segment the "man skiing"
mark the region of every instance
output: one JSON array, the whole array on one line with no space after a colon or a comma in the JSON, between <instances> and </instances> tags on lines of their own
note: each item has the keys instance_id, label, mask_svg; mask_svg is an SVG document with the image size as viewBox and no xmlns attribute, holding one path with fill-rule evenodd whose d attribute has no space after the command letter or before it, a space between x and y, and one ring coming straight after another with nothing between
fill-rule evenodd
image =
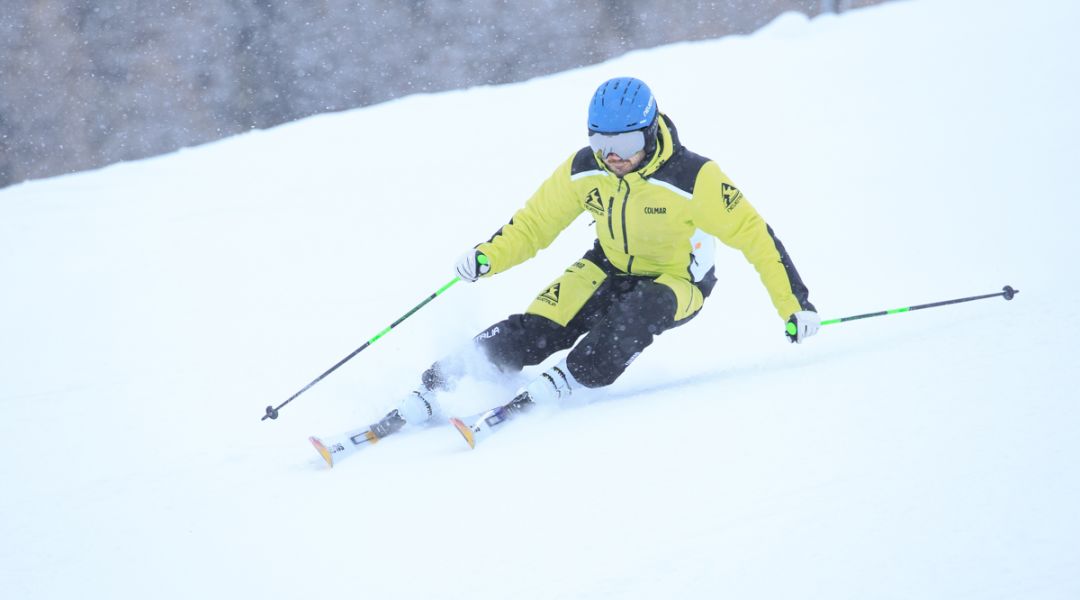
<instances>
[{"instance_id":1,"label":"man skiing","mask_svg":"<svg viewBox=\"0 0 1080 600\"><path fill-rule=\"evenodd\" d=\"M510 403L490 410L469 423L452 420L471 445L508 418L531 407L614 382L655 337L694 318L716 283L714 264L715 238L740 251L757 271L779 315L789 324L789 339L800 343L817 332L821 321L791 260L772 230L715 162L683 148L672 120L660 112L649 86L636 78L614 78L598 86L588 111L589 145L572 154L493 237L462 254L455 266L459 278L471 282L500 273L529 259L548 245L585 210L595 218L595 245L538 295L525 311L494 324L473 339L482 356L503 371L517 372L527 365L537 365L558 351L571 349L566 357L521 388ZM449 388L462 371L459 360L449 359L435 363L422 377L422 384L365 435L372 442L398 431L405 423L418 424L440 416L436 393Z\"/></svg>"}]
</instances>

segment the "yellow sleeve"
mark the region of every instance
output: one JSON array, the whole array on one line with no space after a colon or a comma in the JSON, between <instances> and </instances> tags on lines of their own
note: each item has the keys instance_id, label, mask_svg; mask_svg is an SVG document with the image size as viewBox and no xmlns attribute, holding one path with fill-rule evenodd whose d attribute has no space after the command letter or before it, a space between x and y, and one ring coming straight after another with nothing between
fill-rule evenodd
<instances>
[{"instance_id":1,"label":"yellow sleeve","mask_svg":"<svg viewBox=\"0 0 1080 600\"><path fill-rule=\"evenodd\" d=\"M808 298L808 292L781 243L764 220L731 181L713 161L704 164L696 180L692 202L695 225L704 231L715 236L726 245L742 252L745 258L754 266L780 317L786 321L792 314L801 310L815 310Z\"/></svg>"},{"instance_id":2,"label":"yellow sleeve","mask_svg":"<svg viewBox=\"0 0 1080 600\"><path fill-rule=\"evenodd\" d=\"M549 246L554 240L584 209L582 201L573 193L570 176L573 155L546 180L521 209L516 212L508 224L504 226L487 242L478 245L477 249L487 256L490 262L490 275L505 271L535 256L537 252Z\"/></svg>"}]
</instances>

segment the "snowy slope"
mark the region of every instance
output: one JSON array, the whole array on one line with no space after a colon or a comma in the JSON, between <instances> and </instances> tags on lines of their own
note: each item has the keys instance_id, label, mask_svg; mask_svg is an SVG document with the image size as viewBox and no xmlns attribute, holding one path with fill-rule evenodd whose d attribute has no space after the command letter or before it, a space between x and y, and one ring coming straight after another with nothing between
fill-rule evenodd
<instances>
[{"instance_id":1,"label":"snowy slope","mask_svg":"<svg viewBox=\"0 0 1080 600\"><path fill-rule=\"evenodd\" d=\"M0 190L0 596L4 598L703 598L976 598L1059 599L1080 597L1080 485L1075 343L1080 330L1075 260L1080 134L1079 4L1065 0L1007 5L968 0L921 0L815 19L786 15L754 36L665 47L527 83L403 99L367 109L319 117L159 158ZM590 401L536 412L472 452L444 425L401 435L328 471L305 439L369 423L413 385L422 369L490 323L520 309L591 242L591 229L583 218L535 260L490 281L456 286L266 423L258 418L451 278L452 258L499 227L550 171L584 141L584 105L600 80L627 73L648 80L691 148L716 159L773 226L793 256L823 316L833 317L1018 287L1020 296L831 326L805 345L790 346L754 272L735 251L722 251L717 290L693 325L664 334L619 382ZM443 400L450 412L469 412L506 400L520 380L473 379Z\"/></svg>"}]
</instances>

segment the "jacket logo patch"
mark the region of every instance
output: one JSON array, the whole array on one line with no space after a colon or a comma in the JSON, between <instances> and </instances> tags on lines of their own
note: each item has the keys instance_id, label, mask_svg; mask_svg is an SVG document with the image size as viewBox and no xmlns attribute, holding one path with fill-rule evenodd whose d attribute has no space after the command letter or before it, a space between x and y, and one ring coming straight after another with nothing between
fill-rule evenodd
<instances>
[{"instance_id":1,"label":"jacket logo patch","mask_svg":"<svg viewBox=\"0 0 1080 600\"><path fill-rule=\"evenodd\" d=\"M666 214L666 207L645 207L644 210L645 214Z\"/></svg>"},{"instance_id":2,"label":"jacket logo patch","mask_svg":"<svg viewBox=\"0 0 1080 600\"><path fill-rule=\"evenodd\" d=\"M597 188L593 188L587 195L584 202L585 208L594 214L605 215L606 213L601 194Z\"/></svg>"},{"instance_id":3,"label":"jacket logo patch","mask_svg":"<svg viewBox=\"0 0 1080 600\"><path fill-rule=\"evenodd\" d=\"M560 290L560 283L556 283L539 295L537 299L552 306L556 306L559 302Z\"/></svg>"},{"instance_id":4,"label":"jacket logo patch","mask_svg":"<svg viewBox=\"0 0 1080 600\"><path fill-rule=\"evenodd\" d=\"M727 212L733 211L738 205L743 196L740 190L733 186L726 183L722 183L722 194Z\"/></svg>"}]
</instances>

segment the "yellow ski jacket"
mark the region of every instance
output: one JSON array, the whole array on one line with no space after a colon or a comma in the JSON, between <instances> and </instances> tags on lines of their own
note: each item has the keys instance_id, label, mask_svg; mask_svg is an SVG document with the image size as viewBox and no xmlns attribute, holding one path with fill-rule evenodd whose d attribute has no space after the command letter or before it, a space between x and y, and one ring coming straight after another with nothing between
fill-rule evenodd
<instances>
[{"instance_id":1,"label":"yellow ski jacket","mask_svg":"<svg viewBox=\"0 0 1080 600\"><path fill-rule=\"evenodd\" d=\"M715 239L740 251L756 269L780 317L786 321L795 311L815 309L808 299L808 293L786 251L767 224L715 162L687 150L679 142L677 131L667 115L661 115L657 148L645 166L621 178L610 171L589 147L582 148L557 168L510 221L487 242L476 246L491 261L488 276L507 270L527 260L546 247L584 210L594 215L598 241L611 264L622 273L649 276L669 275L696 283L711 275L715 261Z\"/></svg>"}]
</instances>

